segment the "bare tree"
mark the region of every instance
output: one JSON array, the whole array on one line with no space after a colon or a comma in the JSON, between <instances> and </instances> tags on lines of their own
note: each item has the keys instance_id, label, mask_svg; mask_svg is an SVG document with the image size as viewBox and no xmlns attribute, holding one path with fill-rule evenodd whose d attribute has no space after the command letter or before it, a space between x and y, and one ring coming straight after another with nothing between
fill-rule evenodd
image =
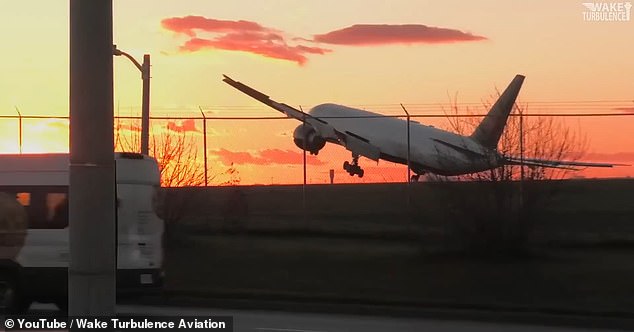
<instances>
[{"instance_id":1,"label":"bare tree","mask_svg":"<svg viewBox=\"0 0 634 332\"><path fill-rule=\"evenodd\" d=\"M174 131L166 127L161 133L151 133L149 145L150 155L157 160L159 167L162 187L184 187L201 186L205 184L205 175L204 164L200 155L200 147L194 135L185 131ZM140 144L140 133L134 124L125 126L118 118L115 124L115 149L126 152L138 151ZM216 185L235 185L240 183L239 174L233 165L228 168L219 172L207 172L207 182ZM132 135L124 135L123 129L129 129Z\"/></svg>"},{"instance_id":2,"label":"bare tree","mask_svg":"<svg viewBox=\"0 0 634 332\"><path fill-rule=\"evenodd\" d=\"M526 251L535 221L539 214L557 191L557 181L541 181L564 179L569 173L570 169L554 169L534 166L522 168L518 165L504 165L497 168L472 174L452 177L432 176L428 177L431 181L450 182L469 182L462 185L449 184L439 187L438 204L445 206L443 212L450 239L455 240L451 246L474 253L514 255ZM530 116L518 116L527 113L528 106L515 104L515 113L508 118L507 124L498 144L498 152L506 156L553 160L577 160L582 157L587 145L585 138L574 131L563 122L553 117ZM482 119L476 109L459 107L455 96L449 110L444 110L449 123L448 129L463 135L471 135ZM484 103L482 108L487 111L491 105Z\"/></svg>"},{"instance_id":3,"label":"bare tree","mask_svg":"<svg viewBox=\"0 0 634 332\"><path fill-rule=\"evenodd\" d=\"M149 148L150 155L156 159L159 167L161 180L161 189L156 208L158 214L165 222L165 239L167 246L179 240L177 225L186 215L188 210L193 206L204 203L204 195L198 195L190 188L181 187L197 187L205 184L205 175L204 164L201 159L199 146L194 135L185 131L174 131L167 127L159 133L152 132L150 137ZM139 151L140 134L136 126L122 123L118 118L115 124L115 142L117 150L128 152ZM207 183L215 185L235 185L240 183L239 173L233 165L221 171L208 172ZM128 129L132 135L124 135L123 129Z\"/></svg>"},{"instance_id":4,"label":"bare tree","mask_svg":"<svg viewBox=\"0 0 634 332\"><path fill-rule=\"evenodd\" d=\"M516 103L514 112L509 116L506 126L498 145L498 152L506 156L553 160L579 160L587 149L587 141L585 137L576 132L562 120L551 116L528 116L528 106ZM482 119L481 112L469 107L461 108L457 102L457 97L453 97L449 110L443 108L449 124L448 129L462 135L470 135L479 124ZM452 178L456 180L503 181L514 180L519 180L522 172L520 165L504 165L501 167L486 171ZM551 180L564 178L570 173L572 169L556 168L547 168L538 166L530 167L524 166L524 180ZM482 109L487 110L491 107L491 103L483 103Z\"/></svg>"}]
</instances>

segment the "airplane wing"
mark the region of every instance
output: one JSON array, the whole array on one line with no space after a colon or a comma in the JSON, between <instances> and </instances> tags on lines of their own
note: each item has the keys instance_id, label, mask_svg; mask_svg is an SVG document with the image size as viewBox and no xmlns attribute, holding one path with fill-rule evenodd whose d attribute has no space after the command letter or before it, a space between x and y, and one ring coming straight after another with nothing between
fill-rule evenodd
<instances>
[{"instance_id":1,"label":"airplane wing","mask_svg":"<svg viewBox=\"0 0 634 332\"><path fill-rule=\"evenodd\" d=\"M597 167L610 168L616 166L631 166L626 164L604 163L582 162L570 161L552 160L548 160L528 158L523 159L515 157L505 157L505 163L512 165L519 165L523 164L527 166L532 166L554 168L568 169L573 170L578 170L580 166L581 168L589 167Z\"/></svg>"},{"instance_id":2,"label":"airplane wing","mask_svg":"<svg viewBox=\"0 0 634 332\"><path fill-rule=\"evenodd\" d=\"M373 160L378 161L380 157L380 149L364 138L351 132L338 130L323 119L314 117L309 114L283 103L279 103L273 100L268 96L240 82L236 81L225 75L223 81L231 86L255 99L272 108L283 113L287 116L298 120L304 122L314 128L317 133L326 140L336 141L354 154L358 154Z\"/></svg>"}]
</instances>

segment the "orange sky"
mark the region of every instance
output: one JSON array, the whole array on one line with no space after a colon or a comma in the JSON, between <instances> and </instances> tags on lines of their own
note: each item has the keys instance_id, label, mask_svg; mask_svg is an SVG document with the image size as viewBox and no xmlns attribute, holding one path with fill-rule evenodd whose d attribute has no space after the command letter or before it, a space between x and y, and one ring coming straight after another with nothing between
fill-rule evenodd
<instances>
[{"instance_id":1,"label":"orange sky","mask_svg":"<svg viewBox=\"0 0 634 332\"><path fill-rule=\"evenodd\" d=\"M145 52L152 55L152 111L154 115L195 116L202 105L209 116L278 116L277 112L265 108L221 82L221 74L228 74L288 104L306 107L327 101L359 106L394 115L400 102L411 106L414 111L438 113L456 91L462 104L487 101L497 88L504 88L517 72L527 77L519 98L533 112L611 112L634 113L633 22L584 22L582 1L436 1L404 0L392 2L366 0L334 1L189 1L115 0L114 5L114 44L140 59ZM0 65L0 115L14 115L16 105L24 115L68 115L68 0L24 0L4 3L0 16L0 38L5 46ZM298 123L291 121L247 121L209 120L209 163L219 170L233 157L244 184L302 182L301 151L294 146L288 135ZM565 118L566 124L583 133L589 140L587 159L634 163L634 116L597 118ZM67 122L63 120L24 120L23 152L67 151ZM139 72L124 58L115 58L115 104L121 114L139 114L141 83ZM336 181L350 180L340 167L350 154L340 147L328 147L312 162L308 176L310 182L328 182L328 169L336 169ZM405 180L406 167L389 165L380 172L375 163L365 160L366 176L363 181ZM0 119L0 152L18 152L17 120ZM587 176L633 176L632 167L581 173ZM597 101L616 101L611 103L574 103L565 108L554 101ZM442 125L440 119L420 120Z\"/></svg>"}]
</instances>

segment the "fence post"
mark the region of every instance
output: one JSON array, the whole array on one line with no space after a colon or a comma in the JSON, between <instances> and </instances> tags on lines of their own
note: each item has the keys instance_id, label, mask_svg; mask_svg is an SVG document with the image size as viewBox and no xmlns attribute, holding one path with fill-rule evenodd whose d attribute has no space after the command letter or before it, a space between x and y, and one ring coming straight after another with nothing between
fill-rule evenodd
<instances>
[{"instance_id":1,"label":"fence post","mask_svg":"<svg viewBox=\"0 0 634 332\"><path fill-rule=\"evenodd\" d=\"M17 106L15 107L17 114L18 112L19 124L19 153L22 154L23 150L23 134L22 115Z\"/></svg>"},{"instance_id":2,"label":"fence post","mask_svg":"<svg viewBox=\"0 0 634 332\"><path fill-rule=\"evenodd\" d=\"M400 104L403 110L406 114L407 124L407 202L408 214L410 213L411 203L411 173L410 150L410 114L402 104Z\"/></svg>"},{"instance_id":3,"label":"fence post","mask_svg":"<svg viewBox=\"0 0 634 332\"><path fill-rule=\"evenodd\" d=\"M304 133L303 142L303 175L302 198L304 222L307 222L307 211L306 196L307 174L307 162L306 149L307 145L306 141L308 137L306 133L305 126L305 112L302 121L302 132ZM300 104L299 107L303 114L303 110Z\"/></svg>"},{"instance_id":4,"label":"fence post","mask_svg":"<svg viewBox=\"0 0 634 332\"><path fill-rule=\"evenodd\" d=\"M204 112L200 106L199 105L199 109L203 118L203 138L204 160L204 167L205 187L209 186L208 185L208 171L207 144L207 133L206 120L207 122L206 116Z\"/></svg>"},{"instance_id":5,"label":"fence post","mask_svg":"<svg viewBox=\"0 0 634 332\"><path fill-rule=\"evenodd\" d=\"M523 119L523 110L518 107L519 114L520 120L519 118L520 142L520 172L519 195L519 206L518 210L521 218L522 218L523 208L524 180L525 176L524 163L524 142Z\"/></svg>"}]
</instances>

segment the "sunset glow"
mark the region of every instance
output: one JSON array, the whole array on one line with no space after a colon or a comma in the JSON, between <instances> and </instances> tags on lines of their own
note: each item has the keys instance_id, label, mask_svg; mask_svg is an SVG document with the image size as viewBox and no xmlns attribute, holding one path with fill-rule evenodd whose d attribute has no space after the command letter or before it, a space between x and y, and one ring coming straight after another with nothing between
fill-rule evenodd
<instances>
[{"instance_id":1,"label":"sunset glow","mask_svg":"<svg viewBox=\"0 0 634 332\"><path fill-rule=\"evenodd\" d=\"M193 137L199 149L202 168L204 134L200 110L207 116L207 154L210 173L220 173L232 166L238 171L241 184L301 183L303 179L303 152L292 143L292 132L299 123L293 120L221 119L239 117L279 117L280 113L266 108L221 82L222 73L262 90L276 100L306 110L319 103L332 102L368 109L387 115L401 115L400 102L417 115L442 115L455 97L458 104L479 114L486 111L480 104L490 102L497 89L503 89L517 73L527 76L518 100L530 114L614 114L598 117L575 116L556 118L588 141L583 160L634 164L634 76L633 53L634 22L587 22L582 15L586 9L579 0L509 2L492 0L475 2L451 1L303 1L132 1L114 0L114 44L140 60L145 52L152 55L151 116L195 119L152 120L152 132L156 135L165 132ZM27 0L6 2L0 14L0 36L6 48L0 63L0 153L68 152L68 119L23 119L21 147L18 112L24 116L68 116L68 76L68 0ZM335 169L335 182L406 181L406 166L360 159L367 175L362 179L349 177L340 167L351 153L339 146L327 146L316 156L307 156L307 178L310 183L330 183L329 169ZM115 56L115 114L140 116L141 80L139 72L127 59ZM634 167L628 166L611 169L584 170L571 176L596 177L633 177ZM119 133L130 137L139 134L139 120L121 120ZM442 117L416 118L421 122L448 129L448 121Z\"/></svg>"}]
</instances>

